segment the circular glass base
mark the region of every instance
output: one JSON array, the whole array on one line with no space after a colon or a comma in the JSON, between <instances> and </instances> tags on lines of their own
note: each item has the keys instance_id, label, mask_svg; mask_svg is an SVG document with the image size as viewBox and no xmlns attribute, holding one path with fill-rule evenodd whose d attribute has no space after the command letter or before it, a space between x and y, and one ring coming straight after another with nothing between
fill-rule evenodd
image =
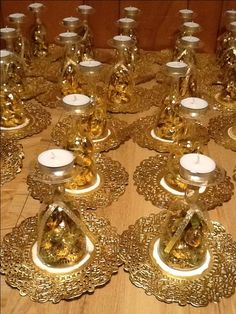
<instances>
[{"instance_id":1,"label":"circular glass base","mask_svg":"<svg viewBox=\"0 0 236 314\"><path fill-rule=\"evenodd\" d=\"M202 265L194 269L189 270L178 270L171 267L166 264L161 258L159 253L160 247L160 239L157 239L154 244L153 249L153 257L156 262L162 270L170 274L171 275L179 277L191 277L200 275L207 269L208 269L211 259L211 257L209 251L207 251L205 259Z\"/></svg>"},{"instance_id":2,"label":"circular glass base","mask_svg":"<svg viewBox=\"0 0 236 314\"><path fill-rule=\"evenodd\" d=\"M32 247L32 258L35 265L41 269L47 271L47 272L57 274L68 273L76 270L85 264L89 259L91 255L91 254L94 250L94 246L90 239L86 236L86 253L80 261L74 265L66 267L60 267L60 268L48 266L49 265L44 264L38 255L37 250L37 241Z\"/></svg>"},{"instance_id":3,"label":"circular glass base","mask_svg":"<svg viewBox=\"0 0 236 314\"><path fill-rule=\"evenodd\" d=\"M236 135L234 130L236 127L235 125L234 127L230 127L228 130L228 134L230 138L236 141Z\"/></svg>"},{"instance_id":4,"label":"circular glass base","mask_svg":"<svg viewBox=\"0 0 236 314\"><path fill-rule=\"evenodd\" d=\"M9 131L16 130L20 129L28 125L28 124L30 120L27 118L25 118L25 121L21 124L17 126L13 127L2 127L1 125L0 129L5 131Z\"/></svg>"},{"instance_id":5,"label":"circular glass base","mask_svg":"<svg viewBox=\"0 0 236 314\"><path fill-rule=\"evenodd\" d=\"M99 186L101 182L101 178L99 174L97 174L95 182L90 186L85 188L78 189L74 190L70 189L65 189L65 192L71 194L76 194L76 195L90 192L94 190Z\"/></svg>"},{"instance_id":6,"label":"circular glass base","mask_svg":"<svg viewBox=\"0 0 236 314\"><path fill-rule=\"evenodd\" d=\"M111 130L109 129L107 129L105 135L103 137L95 139L92 139L93 144L94 143L101 142L107 139L111 134Z\"/></svg>"},{"instance_id":7,"label":"circular glass base","mask_svg":"<svg viewBox=\"0 0 236 314\"><path fill-rule=\"evenodd\" d=\"M160 141L168 143L173 143L174 141L173 140L169 140L161 138L157 136L154 129L152 129L150 133L153 138Z\"/></svg>"}]
</instances>

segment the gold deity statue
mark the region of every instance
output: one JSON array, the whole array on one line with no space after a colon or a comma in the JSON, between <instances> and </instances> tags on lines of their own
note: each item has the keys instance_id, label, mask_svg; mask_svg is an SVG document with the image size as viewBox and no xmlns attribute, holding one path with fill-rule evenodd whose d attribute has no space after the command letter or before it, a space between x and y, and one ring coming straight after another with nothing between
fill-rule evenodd
<instances>
[{"instance_id":1,"label":"gold deity statue","mask_svg":"<svg viewBox=\"0 0 236 314\"><path fill-rule=\"evenodd\" d=\"M171 77L171 84L170 88L169 93L165 98L163 102L162 110L157 118L157 122L156 126L154 130L155 135L161 140L167 141L169 142L173 142L185 132L185 119L180 116L178 112L178 103L180 99L180 88L179 84L180 78L187 74L186 73L188 68L186 64L182 62L168 62L166 65L167 74Z\"/></svg>"},{"instance_id":2,"label":"gold deity statue","mask_svg":"<svg viewBox=\"0 0 236 314\"><path fill-rule=\"evenodd\" d=\"M78 42L78 37L77 33L71 32L60 33L59 38L60 42L64 44L65 46L65 54L63 62L61 75L60 80L61 94L65 96L66 95L70 94L79 93L82 91L81 82L79 82L78 71L78 66L77 62L78 62L76 46L75 44Z\"/></svg>"},{"instance_id":3,"label":"gold deity statue","mask_svg":"<svg viewBox=\"0 0 236 314\"><path fill-rule=\"evenodd\" d=\"M10 77L9 74L9 67L11 63L11 52L4 50L0 50L0 57L1 79L0 99L1 111L1 128L9 128L16 127L21 125L25 122L26 116L25 118L25 113L23 108L23 104L18 94L14 92L9 84Z\"/></svg>"},{"instance_id":4,"label":"gold deity statue","mask_svg":"<svg viewBox=\"0 0 236 314\"><path fill-rule=\"evenodd\" d=\"M128 36L119 35L113 37L113 39L109 42L111 46L116 47L116 58L115 65L113 69L109 80L108 87L108 100L115 104L128 104L131 100L133 94L134 88L134 84L131 70L129 69L127 57L127 48L133 47L133 40Z\"/></svg>"},{"instance_id":5,"label":"gold deity statue","mask_svg":"<svg viewBox=\"0 0 236 314\"><path fill-rule=\"evenodd\" d=\"M195 269L201 266L205 262L207 250L207 246L206 241L207 235L211 229L210 223L205 212L202 211L202 207L197 202L197 198L195 194L198 194L198 187L188 187L185 194L194 194L191 197L187 196L185 200L175 201L169 208L165 223L162 230L159 252L162 259L169 267L180 270L186 270Z\"/></svg>"},{"instance_id":6,"label":"gold deity statue","mask_svg":"<svg viewBox=\"0 0 236 314\"><path fill-rule=\"evenodd\" d=\"M29 43L28 43L27 39L23 36L23 32L21 27L24 22L25 15L22 13L13 13L8 16L9 21L11 22L16 30L16 37L14 41L14 52L20 57L23 62L29 63L30 59Z\"/></svg>"},{"instance_id":7,"label":"gold deity statue","mask_svg":"<svg viewBox=\"0 0 236 314\"><path fill-rule=\"evenodd\" d=\"M199 45L200 39L194 36L186 36L181 38L181 42L182 48L176 60L186 63L188 66L188 70L186 76L181 80L180 85L180 94L182 98L187 97L199 97L199 92L197 82L196 58L195 54L195 50Z\"/></svg>"},{"instance_id":8,"label":"gold deity statue","mask_svg":"<svg viewBox=\"0 0 236 314\"><path fill-rule=\"evenodd\" d=\"M94 40L92 32L90 27L88 23L88 16L94 13L94 9L91 6L87 5L79 5L77 9L77 11L81 14L82 18L82 23L78 30L78 34L81 38L80 48L81 50L81 61L89 60L93 60L95 56L94 53L93 46L94 48Z\"/></svg>"},{"instance_id":9,"label":"gold deity statue","mask_svg":"<svg viewBox=\"0 0 236 314\"><path fill-rule=\"evenodd\" d=\"M83 61L79 63L81 73L84 75L86 83L82 87L84 94L88 96L92 99L94 106L94 110L91 122L91 127L90 131L89 136L92 140L97 139L103 138L106 131L107 122L106 109L106 104L104 100L102 87L98 85L97 80L98 82L100 72L102 68L101 62L94 60L86 60L88 61Z\"/></svg>"},{"instance_id":10,"label":"gold deity statue","mask_svg":"<svg viewBox=\"0 0 236 314\"><path fill-rule=\"evenodd\" d=\"M45 6L41 3L33 3L28 6L28 7L34 14L35 21L31 31L31 55L34 57L45 57L48 55L48 51L47 34L46 29L40 18L40 13L42 9Z\"/></svg>"},{"instance_id":11,"label":"gold deity statue","mask_svg":"<svg viewBox=\"0 0 236 314\"><path fill-rule=\"evenodd\" d=\"M38 157L38 161L39 167L43 175L40 180L55 187L54 190L53 200L48 204L42 206L38 216L37 254L42 263L50 267L57 268L72 266L80 262L86 253L86 234L87 230L82 221L78 210L74 210L69 201L65 199L65 184L70 180L73 175L74 162L73 161L74 157L71 152L61 149L53 149L42 152Z\"/></svg>"},{"instance_id":12,"label":"gold deity statue","mask_svg":"<svg viewBox=\"0 0 236 314\"><path fill-rule=\"evenodd\" d=\"M228 10L225 12L226 18L226 28L223 32L217 39L216 57L218 62L220 63L221 61L222 56L225 50L229 47L229 43L232 37L232 33L230 27L231 22L235 22L236 20L236 10Z\"/></svg>"},{"instance_id":13,"label":"gold deity statue","mask_svg":"<svg viewBox=\"0 0 236 314\"><path fill-rule=\"evenodd\" d=\"M96 171L94 157L93 146L91 141L89 135L91 131L92 121L94 110L93 104L88 96L80 94L75 94L73 95L68 95L63 98L63 102L66 108L72 111L73 114L72 119L72 124L68 131L65 144L64 145L66 149L73 152L75 157L75 174L70 182L66 183L65 187L68 190L76 190L90 186L94 184L96 180Z\"/></svg>"}]
</instances>

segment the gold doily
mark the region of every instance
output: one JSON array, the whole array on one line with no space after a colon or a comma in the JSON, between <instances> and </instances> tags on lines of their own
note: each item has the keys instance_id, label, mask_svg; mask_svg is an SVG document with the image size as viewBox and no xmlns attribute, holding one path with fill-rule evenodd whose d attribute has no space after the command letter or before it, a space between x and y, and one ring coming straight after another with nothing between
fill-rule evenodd
<instances>
[{"instance_id":1,"label":"gold doily","mask_svg":"<svg viewBox=\"0 0 236 314\"><path fill-rule=\"evenodd\" d=\"M99 155L95 160L98 173L101 178L101 182L99 186L95 189L90 192L79 194L81 195L74 195L67 193L65 195L65 199L71 201L74 205L78 207L77 203L78 204L82 205L89 209L104 208L108 206L113 202L118 200L118 199L125 191L126 186L128 183L128 174L118 161L115 161L110 158ZM38 167L34 167L36 168L28 175L27 180L28 187L32 197L39 200L43 202L48 201L52 201L52 197L54 193L55 185L52 186L38 181L36 179L41 173Z\"/></svg>"},{"instance_id":2,"label":"gold doily","mask_svg":"<svg viewBox=\"0 0 236 314\"><path fill-rule=\"evenodd\" d=\"M227 234L223 226L217 222L213 222L214 228L207 240L212 261L209 267L202 275L194 277L176 277L164 272L155 261L152 256L152 246L153 242L160 237L160 231L165 219L166 211L157 214L153 214L145 218L141 218L121 235L120 255L125 264L124 269L129 272L131 282L136 286L144 289L147 295L153 295L159 300L168 303L177 303L180 305L190 304L194 306L206 306L212 302L219 302L222 297L229 297L235 292L236 274L235 262L236 252L236 242L233 241L231 235Z\"/></svg>"},{"instance_id":3,"label":"gold doily","mask_svg":"<svg viewBox=\"0 0 236 314\"><path fill-rule=\"evenodd\" d=\"M14 141L5 139L1 139L1 148L0 153L1 169L0 173L1 181L1 186L5 183L10 181L15 178L16 174L20 172L22 167L22 160L24 157L23 149L22 145L17 143Z\"/></svg>"},{"instance_id":4,"label":"gold doily","mask_svg":"<svg viewBox=\"0 0 236 314\"><path fill-rule=\"evenodd\" d=\"M170 143L159 140L152 137L151 132L156 124L157 118L156 114L152 116L149 116L139 119L130 125L129 128L130 135L134 142L138 144L139 146L160 152L165 153L170 152L173 143ZM196 128L190 128L191 135L192 139L196 138L196 140L201 141L201 143L205 144L209 141L209 137L207 129L200 124L195 123Z\"/></svg>"},{"instance_id":5,"label":"gold doily","mask_svg":"<svg viewBox=\"0 0 236 314\"><path fill-rule=\"evenodd\" d=\"M223 146L227 149L232 149L230 150L236 151L236 139L234 139L230 137L228 132L231 127L236 127L236 113L233 114L221 115L211 119L209 122L209 133L216 143Z\"/></svg>"},{"instance_id":6,"label":"gold doily","mask_svg":"<svg viewBox=\"0 0 236 314\"><path fill-rule=\"evenodd\" d=\"M174 195L168 191L160 184L160 180L166 175L168 170L167 165L168 156L166 156L159 154L154 157L150 157L142 161L141 163L136 169L133 176L134 183L137 187L137 192L145 197L145 200L151 201L153 205L159 208L167 209L171 201L177 200L184 197L180 196ZM231 181L229 176L225 176L225 179L220 183L214 186L208 186L204 192L200 194L199 199L202 203L203 202L207 210L210 210L215 208L230 200L233 194L234 189L234 185Z\"/></svg>"},{"instance_id":7,"label":"gold doily","mask_svg":"<svg viewBox=\"0 0 236 314\"><path fill-rule=\"evenodd\" d=\"M44 85L46 88L46 89L43 93L36 97L37 101L39 101L41 105L52 108L55 108L61 105L62 103L61 97L62 98L60 89L59 84L50 82L45 80L44 81Z\"/></svg>"},{"instance_id":8,"label":"gold doily","mask_svg":"<svg viewBox=\"0 0 236 314\"><path fill-rule=\"evenodd\" d=\"M117 104L111 103L108 99L106 100L107 104L108 111L114 113L131 113L131 114L144 111L150 109L151 107L156 105L156 95L157 94L153 93L152 89L147 89L140 87L136 87L135 86L134 91L132 98L130 102L125 104Z\"/></svg>"},{"instance_id":9,"label":"gold doily","mask_svg":"<svg viewBox=\"0 0 236 314\"><path fill-rule=\"evenodd\" d=\"M118 147L127 140L129 139L128 124L125 122L118 119L112 117L108 117L107 122L107 131L110 130L110 135L102 141L93 142L94 147L94 151L99 152L110 151L108 150L114 149ZM67 134L72 124L73 116L68 116L61 121L56 124L52 131L51 136L52 140L54 141L56 145L61 146L65 146L67 138Z\"/></svg>"},{"instance_id":10,"label":"gold doily","mask_svg":"<svg viewBox=\"0 0 236 314\"><path fill-rule=\"evenodd\" d=\"M69 273L63 274L54 274L41 269L35 265L32 259L32 248L37 238L37 217L31 217L25 220L17 227L13 228L13 231L4 237L1 247L1 273L5 275L6 282L11 286L18 289L21 296L29 296L31 300L39 302L50 302L57 303L64 299L68 300L73 298L78 297L87 292L92 293L96 287L101 286L110 281L112 275L118 272L118 267L120 264L120 260L118 256L120 239L115 230L105 218L98 218L95 214L87 213L82 213L81 216L88 229L95 239L94 250L89 260L81 267Z\"/></svg>"},{"instance_id":11,"label":"gold doily","mask_svg":"<svg viewBox=\"0 0 236 314\"><path fill-rule=\"evenodd\" d=\"M28 119L28 123L23 127L18 129L12 130L1 130L1 136L2 138L11 139L20 139L34 135L39 133L43 130L48 126L50 125L51 121L51 117L50 113L43 109L41 105L35 100L31 100L24 103L24 108L26 115L26 119Z\"/></svg>"},{"instance_id":12,"label":"gold doily","mask_svg":"<svg viewBox=\"0 0 236 314\"><path fill-rule=\"evenodd\" d=\"M26 76L31 77L37 77L41 76L48 80L53 82L57 82L61 69L61 61L58 61L63 57L64 53L64 49L62 47L54 45L50 45L49 50L49 54L47 57L43 58L35 58L33 59L31 64L27 67L26 68Z\"/></svg>"}]
</instances>

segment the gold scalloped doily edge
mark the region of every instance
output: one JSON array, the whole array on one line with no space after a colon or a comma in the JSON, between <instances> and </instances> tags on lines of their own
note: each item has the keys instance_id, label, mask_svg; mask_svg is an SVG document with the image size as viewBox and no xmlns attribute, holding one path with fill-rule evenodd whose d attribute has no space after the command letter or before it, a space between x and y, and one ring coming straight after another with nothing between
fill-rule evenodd
<instances>
[{"instance_id":1,"label":"gold scalloped doily edge","mask_svg":"<svg viewBox=\"0 0 236 314\"><path fill-rule=\"evenodd\" d=\"M83 266L76 270L66 274L53 274L39 268L33 263L31 249L37 238L37 217L31 217L26 219L17 227L13 228L12 232L5 236L1 245L1 273L5 275L5 279L8 284L13 287L19 289L20 295L29 297L32 301L41 302L48 302L59 303L63 298L67 300L78 297L87 292L92 293L96 287L104 285L109 282L113 274L117 273L121 262L118 255L120 239L115 230L106 219L98 217L94 214L83 212L81 217L89 231L96 240L94 250L89 260Z\"/></svg>"},{"instance_id":2,"label":"gold scalloped doily edge","mask_svg":"<svg viewBox=\"0 0 236 314\"><path fill-rule=\"evenodd\" d=\"M74 207L82 206L91 209L104 208L108 206L113 202L118 200L118 199L125 191L126 187L128 184L128 178L129 176L124 167L117 161L115 161L110 158L99 155L95 160L96 166L98 173L101 177L101 182L99 186L94 190L90 192L79 195L75 195L65 194L65 199L71 201ZM28 175L27 180L28 188L32 197L41 201L52 201L52 199L56 186L51 186L47 184L37 181L36 177L40 176L40 171L37 167Z\"/></svg>"},{"instance_id":3,"label":"gold scalloped doily edge","mask_svg":"<svg viewBox=\"0 0 236 314\"><path fill-rule=\"evenodd\" d=\"M146 218L142 217L133 225L128 228L121 236L120 255L124 263L124 269L129 272L130 280L134 285L145 290L146 295L153 295L160 301L168 303L177 303L182 306L189 304L197 307L206 306L212 302L219 302L221 298L228 298L235 292L236 274L235 260L236 256L236 242L232 241L232 236L226 233L224 227L217 222L213 222L213 231L207 239L212 260L211 264L207 270L200 276L188 278L182 278L164 273L158 265L153 259L150 248L154 240L160 238L160 231L165 219L166 211L163 211L158 214L153 214Z\"/></svg>"},{"instance_id":4,"label":"gold scalloped doily edge","mask_svg":"<svg viewBox=\"0 0 236 314\"><path fill-rule=\"evenodd\" d=\"M160 181L167 172L168 171L167 164L168 156L159 154L155 156L144 160L143 160L139 166L137 166L133 176L134 184L137 188L137 191L139 194L144 196L145 200L150 201L155 206L163 209L167 209L170 202L176 200L183 198L182 196L177 196L172 194L166 190L160 185ZM205 192L200 194L199 199L205 205L207 210L211 210L218 206L220 206L225 202L230 200L234 192L234 186L229 176L226 176L223 181L214 186L207 187Z\"/></svg>"}]
</instances>

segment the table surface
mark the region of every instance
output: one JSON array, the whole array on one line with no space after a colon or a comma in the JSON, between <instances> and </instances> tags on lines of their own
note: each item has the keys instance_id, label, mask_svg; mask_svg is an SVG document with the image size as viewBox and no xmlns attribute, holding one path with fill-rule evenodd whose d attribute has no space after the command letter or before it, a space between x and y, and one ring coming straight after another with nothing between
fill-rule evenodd
<instances>
[{"instance_id":1,"label":"table surface","mask_svg":"<svg viewBox=\"0 0 236 314\"><path fill-rule=\"evenodd\" d=\"M10 287L5 283L4 276L1 276L1 306L4 314L16 313L33 314L45 313L56 314L72 313L83 314L154 314L159 313L190 314L194 313L215 314L231 314L236 313L236 294L228 299L222 299L219 304L211 304L203 308L195 308L189 305L182 307L175 304L167 304L157 301L154 296L147 296L143 289L137 288L130 282L128 273L124 272L123 267L120 267L118 274L114 275L109 283L103 287L95 289L93 295L85 294L78 299L70 301L62 301L58 304L41 304L30 301L28 297L21 297L18 290ZM25 155L22 172L12 181L4 185L1 190L1 238L27 217L37 214L41 204L30 196L27 189L26 178L29 171L29 165L39 152L54 146L50 141L50 135L53 125L64 115L60 109L46 109L52 113L52 124L40 134L21 140ZM129 183L124 194L108 208L96 210L96 213L109 219L112 225L116 227L120 234L139 218L161 211L143 198L145 197L138 194L133 183L133 173L142 160L157 154L155 152L140 147L130 139L118 148L105 154L118 161L125 167L129 174ZM236 239L236 212L235 208L236 198L235 193L231 200L222 206L210 211L211 220L216 220L223 224L228 232ZM232 176L236 161L236 153L225 149L210 140L207 150L209 155L225 168L228 174ZM152 108L148 111L134 115L128 114L121 114L115 116L130 123L141 117L154 113L156 108Z\"/></svg>"}]
</instances>

